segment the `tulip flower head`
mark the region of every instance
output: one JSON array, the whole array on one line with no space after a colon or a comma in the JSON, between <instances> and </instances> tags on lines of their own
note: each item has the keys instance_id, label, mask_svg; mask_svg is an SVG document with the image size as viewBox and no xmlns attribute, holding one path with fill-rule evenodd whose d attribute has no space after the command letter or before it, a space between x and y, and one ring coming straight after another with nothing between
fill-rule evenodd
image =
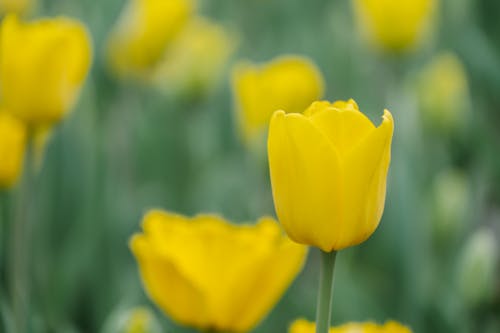
<instances>
[{"instance_id":1,"label":"tulip flower head","mask_svg":"<svg viewBox=\"0 0 500 333\"><path fill-rule=\"evenodd\" d=\"M330 328L329 333L411 333L412 331L407 327L401 324L394 321L387 321L385 324L381 325L372 322L358 323L349 323L336 327ZM303 319L300 319L293 322L289 329L288 333L314 333L316 325L313 323Z\"/></svg>"},{"instance_id":2,"label":"tulip flower head","mask_svg":"<svg viewBox=\"0 0 500 333\"><path fill-rule=\"evenodd\" d=\"M400 52L409 50L415 47L423 37L427 31L432 20L434 12L436 0L354 0L354 8L361 30L368 39L374 44L390 52Z\"/></svg>"},{"instance_id":3,"label":"tulip flower head","mask_svg":"<svg viewBox=\"0 0 500 333\"><path fill-rule=\"evenodd\" d=\"M283 56L263 65L256 65L248 63L238 63L233 71L233 87L238 115L240 128L246 141L250 141L263 132L267 127L271 116L275 110L280 109L290 112L300 112L315 100L321 98L324 88L322 75L314 64L306 58L295 56Z\"/></svg>"},{"instance_id":4,"label":"tulip flower head","mask_svg":"<svg viewBox=\"0 0 500 333\"><path fill-rule=\"evenodd\" d=\"M192 0L129 0L108 40L108 59L112 68L118 75L127 76L144 77L162 58L166 49L184 27L193 9L194 5Z\"/></svg>"},{"instance_id":5,"label":"tulip flower head","mask_svg":"<svg viewBox=\"0 0 500 333\"><path fill-rule=\"evenodd\" d=\"M74 105L77 100L81 86L88 72L91 62L91 43L86 29L80 22L70 19L61 17L52 19L42 19L28 23L20 22L16 16L10 15L3 20L0 33L0 86L3 105L12 113L24 121L32 125L53 123L60 120Z\"/></svg>"},{"instance_id":6,"label":"tulip flower head","mask_svg":"<svg viewBox=\"0 0 500 333\"><path fill-rule=\"evenodd\" d=\"M270 124L268 142L268 151L271 180L275 209L280 222L291 239L299 243L315 246L326 252L342 249L365 241L376 229L383 213L386 191L386 181L390 160L390 152L393 130L393 118L389 111L384 112L382 124L377 127L364 115L360 112L356 103L351 100L332 103L326 102L315 102L302 114L277 111L273 114Z\"/></svg>"},{"instance_id":7,"label":"tulip flower head","mask_svg":"<svg viewBox=\"0 0 500 333\"><path fill-rule=\"evenodd\" d=\"M158 69L155 71L154 78L158 85L164 86L166 90L171 90L185 92L203 92L214 86L214 83L220 78L228 59L234 48L234 42L229 33L221 26L203 18L198 17L191 20L173 43L158 66Z\"/></svg>"},{"instance_id":8,"label":"tulip flower head","mask_svg":"<svg viewBox=\"0 0 500 333\"><path fill-rule=\"evenodd\" d=\"M431 62L425 66L420 74L418 85L418 90L421 107L423 111L424 119L429 126L444 132L448 132L460 128L466 124L467 112L470 106L469 90L467 76L464 66L458 57L452 53L445 52L440 54L431 60Z\"/></svg>"},{"instance_id":9,"label":"tulip flower head","mask_svg":"<svg viewBox=\"0 0 500 333\"><path fill-rule=\"evenodd\" d=\"M306 248L289 240L281 231L277 223L269 218L263 218L255 225L232 225L217 216L201 215L191 219L161 211L150 211L144 218L143 225L144 233L134 235L130 243L132 251L138 262L143 284L149 296L166 314L179 323L203 330L212 330L220 332L247 332L257 324L271 309L301 269L306 253Z\"/></svg>"},{"instance_id":10,"label":"tulip flower head","mask_svg":"<svg viewBox=\"0 0 500 333\"><path fill-rule=\"evenodd\" d=\"M0 188L7 188L13 186L18 179L22 169L24 157L26 141L26 130L24 124L5 111L0 111Z\"/></svg>"}]
</instances>

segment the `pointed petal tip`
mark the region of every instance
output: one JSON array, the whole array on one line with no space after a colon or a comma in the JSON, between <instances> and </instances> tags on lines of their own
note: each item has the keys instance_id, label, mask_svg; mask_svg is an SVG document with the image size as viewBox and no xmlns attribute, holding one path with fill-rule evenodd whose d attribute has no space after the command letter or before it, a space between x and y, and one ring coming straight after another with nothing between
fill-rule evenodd
<instances>
[{"instance_id":1,"label":"pointed petal tip","mask_svg":"<svg viewBox=\"0 0 500 333\"><path fill-rule=\"evenodd\" d=\"M394 120L392 115L390 111L386 109L384 109L384 113L382 117L383 121L382 122L382 126L384 123L388 123L392 125L393 128L394 124Z\"/></svg>"}]
</instances>

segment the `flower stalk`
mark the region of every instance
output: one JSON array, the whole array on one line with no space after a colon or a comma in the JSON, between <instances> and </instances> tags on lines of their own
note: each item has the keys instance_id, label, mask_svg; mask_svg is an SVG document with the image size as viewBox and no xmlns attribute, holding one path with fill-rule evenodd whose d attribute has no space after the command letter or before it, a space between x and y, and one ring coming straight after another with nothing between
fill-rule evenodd
<instances>
[{"instance_id":1,"label":"flower stalk","mask_svg":"<svg viewBox=\"0 0 500 333\"><path fill-rule=\"evenodd\" d=\"M29 299L30 291L29 274L30 260L31 229L30 222L34 186L35 170L33 136L29 134L25 155L25 169L17 202L15 214L15 220L13 221L12 234L10 249L10 284L12 304L12 309L14 316L16 331L21 332L25 331L29 318L29 311L30 303Z\"/></svg>"},{"instance_id":2,"label":"flower stalk","mask_svg":"<svg viewBox=\"0 0 500 333\"><path fill-rule=\"evenodd\" d=\"M320 281L317 304L316 323L316 333L328 333L329 331L332 302L334 269L337 251L326 252L321 250L321 262Z\"/></svg>"}]
</instances>

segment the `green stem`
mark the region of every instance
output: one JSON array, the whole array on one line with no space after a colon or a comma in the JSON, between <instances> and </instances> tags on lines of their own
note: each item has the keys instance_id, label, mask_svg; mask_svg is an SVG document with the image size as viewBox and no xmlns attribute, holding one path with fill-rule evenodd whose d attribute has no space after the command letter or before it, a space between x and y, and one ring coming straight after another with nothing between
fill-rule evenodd
<instances>
[{"instance_id":1,"label":"green stem","mask_svg":"<svg viewBox=\"0 0 500 333\"><path fill-rule=\"evenodd\" d=\"M337 251L327 252L321 251L321 262L320 281L317 304L316 327L316 333L329 333L331 310L332 305L333 283L334 270L336 255Z\"/></svg>"},{"instance_id":2,"label":"green stem","mask_svg":"<svg viewBox=\"0 0 500 333\"><path fill-rule=\"evenodd\" d=\"M35 173L35 164L32 137L29 135L27 147L25 154L25 166L15 214L16 214L12 229L12 234L10 252L10 283L12 303L12 308L16 332L25 332L26 326L29 320L29 298L30 292L29 275L29 260L31 239L30 234L30 211L32 207L34 177Z\"/></svg>"}]
</instances>

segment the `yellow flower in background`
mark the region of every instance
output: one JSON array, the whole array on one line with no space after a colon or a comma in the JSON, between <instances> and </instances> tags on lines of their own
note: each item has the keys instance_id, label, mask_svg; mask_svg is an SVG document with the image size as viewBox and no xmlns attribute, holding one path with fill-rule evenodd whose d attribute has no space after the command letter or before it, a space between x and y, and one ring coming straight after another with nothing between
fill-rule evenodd
<instances>
[{"instance_id":1,"label":"yellow flower in background","mask_svg":"<svg viewBox=\"0 0 500 333\"><path fill-rule=\"evenodd\" d=\"M336 327L330 328L329 333L412 333L411 329L401 324L394 321L387 321L385 324L381 325L372 322L356 323L349 323ZM288 333L315 333L316 324L303 319L299 319L292 323L289 329Z\"/></svg>"},{"instance_id":2,"label":"yellow flower in background","mask_svg":"<svg viewBox=\"0 0 500 333\"><path fill-rule=\"evenodd\" d=\"M300 243L316 246L327 252L359 244L367 239L376 229L383 213L386 190L386 179L390 161L390 153L393 130L393 118L389 111L385 110L382 123L379 127L375 127L369 119L359 111L358 106L352 99L347 102L339 101L332 104L328 102L315 102L302 114L276 111L271 120L268 141L268 150L271 181L275 208L280 221L290 238Z\"/></svg>"},{"instance_id":3,"label":"yellow flower in background","mask_svg":"<svg viewBox=\"0 0 500 333\"><path fill-rule=\"evenodd\" d=\"M222 26L201 17L192 18L178 37L172 44L154 74L154 80L160 87L166 90L198 92L203 91L213 86L216 81L221 77L224 68L230 56L234 49L234 42L232 37L226 32Z\"/></svg>"},{"instance_id":4,"label":"yellow flower in background","mask_svg":"<svg viewBox=\"0 0 500 333\"><path fill-rule=\"evenodd\" d=\"M306 58L297 56L282 56L262 65L257 65L245 62L237 64L233 71L233 88L240 129L246 142L251 141L264 132L274 111L281 109L290 112L300 112L317 99L321 98L324 88L323 78L316 65Z\"/></svg>"},{"instance_id":5,"label":"yellow flower in background","mask_svg":"<svg viewBox=\"0 0 500 333\"><path fill-rule=\"evenodd\" d=\"M133 235L130 246L138 262L144 286L149 296L166 314L179 323L200 329L230 332L247 332L257 324L271 309L279 299L301 269L306 253L306 247L294 243L282 234L278 224L272 218L263 218L255 225L233 225L216 216L204 215L190 218L161 211L151 211L144 216L143 225L144 233Z\"/></svg>"},{"instance_id":6,"label":"yellow flower in background","mask_svg":"<svg viewBox=\"0 0 500 333\"><path fill-rule=\"evenodd\" d=\"M372 43L388 51L399 52L414 48L421 40L427 32L431 24L436 4L436 0L353 0L355 12L361 30Z\"/></svg>"},{"instance_id":7,"label":"yellow flower in background","mask_svg":"<svg viewBox=\"0 0 500 333\"><path fill-rule=\"evenodd\" d=\"M456 55L446 52L438 55L425 67L420 74L418 85L419 98L426 122L428 125L444 131L456 129L465 124L466 114L470 106L469 93L466 71L463 65Z\"/></svg>"},{"instance_id":8,"label":"yellow flower in background","mask_svg":"<svg viewBox=\"0 0 500 333\"><path fill-rule=\"evenodd\" d=\"M77 100L80 89L87 74L91 63L91 43L86 28L80 22L67 18L42 19L28 23L20 22L16 16L7 16L2 23L0 35L0 78L2 103L13 114L30 124L51 123L60 120L73 106Z\"/></svg>"},{"instance_id":9,"label":"yellow flower in background","mask_svg":"<svg viewBox=\"0 0 500 333\"><path fill-rule=\"evenodd\" d=\"M33 6L35 1L36 0L0 0L0 13L15 13L20 14L28 12Z\"/></svg>"},{"instance_id":10,"label":"yellow flower in background","mask_svg":"<svg viewBox=\"0 0 500 333\"><path fill-rule=\"evenodd\" d=\"M151 70L162 58L166 49L185 25L193 9L194 5L192 0L129 0L108 40L108 59L113 70L118 74L124 76L143 76Z\"/></svg>"},{"instance_id":11,"label":"yellow flower in background","mask_svg":"<svg viewBox=\"0 0 500 333\"><path fill-rule=\"evenodd\" d=\"M162 332L161 326L159 324L154 312L149 309L148 307L138 306L130 309L120 309L112 313L108 319L107 319L101 332L104 333L158 333Z\"/></svg>"},{"instance_id":12,"label":"yellow flower in background","mask_svg":"<svg viewBox=\"0 0 500 333\"><path fill-rule=\"evenodd\" d=\"M22 170L26 141L26 130L24 124L5 111L0 111L0 188L7 188L13 186L17 181Z\"/></svg>"},{"instance_id":13,"label":"yellow flower in background","mask_svg":"<svg viewBox=\"0 0 500 333\"><path fill-rule=\"evenodd\" d=\"M147 308L136 308L130 313L125 326L124 333L145 333L160 332L159 328L155 327L157 326L154 316Z\"/></svg>"}]
</instances>

